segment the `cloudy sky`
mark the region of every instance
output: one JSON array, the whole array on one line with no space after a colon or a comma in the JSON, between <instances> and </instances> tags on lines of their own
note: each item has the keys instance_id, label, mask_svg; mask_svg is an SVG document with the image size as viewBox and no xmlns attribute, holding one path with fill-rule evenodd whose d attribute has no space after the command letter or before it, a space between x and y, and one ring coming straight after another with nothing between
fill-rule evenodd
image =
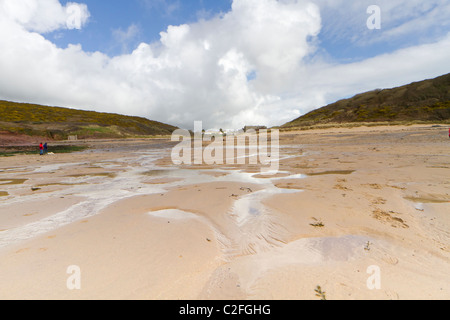
<instances>
[{"instance_id":1,"label":"cloudy sky","mask_svg":"<svg viewBox=\"0 0 450 320\"><path fill-rule=\"evenodd\" d=\"M361 92L379 88L389 88L450 73L450 4L448 0L279 0L83 0L79 2L51 0L0 0L0 99L140 116L190 129L196 121L204 121L204 129L221 128L240 128L246 125L280 125L314 109Z\"/></svg>"}]
</instances>

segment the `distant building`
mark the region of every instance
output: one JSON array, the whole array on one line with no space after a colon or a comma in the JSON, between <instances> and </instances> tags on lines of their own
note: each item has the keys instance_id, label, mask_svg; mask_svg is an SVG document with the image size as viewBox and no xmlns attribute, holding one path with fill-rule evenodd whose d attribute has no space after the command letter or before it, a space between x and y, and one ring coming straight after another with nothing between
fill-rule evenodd
<instances>
[{"instance_id":1,"label":"distant building","mask_svg":"<svg viewBox=\"0 0 450 320\"><path fill-rule=\"evenodd\" d=\"M255 132L259 132L261 130L267 130L267 127L265 126L245 126L243 130L245 131L243 132L249 132L247 131L254 130Z\"/></svg>"},{"instance_id":2,"label":"distant building","mask_svg":"<svg viewBox=\"0 0 450 320\"><path fill-rule=\"evenodd\" d=\"M78 140L78 136L76 135L71 135L73 136L68 136L68 141L77 141Z\"/></svg>"}]
</instances>

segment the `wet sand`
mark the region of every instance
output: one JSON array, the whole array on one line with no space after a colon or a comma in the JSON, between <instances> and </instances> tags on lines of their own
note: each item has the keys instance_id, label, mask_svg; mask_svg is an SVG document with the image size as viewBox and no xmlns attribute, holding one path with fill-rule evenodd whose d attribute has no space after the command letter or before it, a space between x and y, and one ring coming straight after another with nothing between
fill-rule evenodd
<instances>
[{"instance_id":1,"label":"wet sand","mask_svg":"<svg viewBox=\"0 0 450 320\"><path fill-rule=\"evenodd\" d=\"M46 156L18 156L0 159L0 299L203 299L284 299L288 300L317 299L315 289L320 286L328 299L450 299L449 251L450 227L450 143L446 127L412 126L335 129L282 133L280 171L274 176L261 175L257 165L175 166L169 157L173 143L161 141L99 142L96 148L80 153ZM67 272L70 265L79 267L81 289L69 290L72 274ZM371 291L370 287L374 266L380 271L379 286Z\"/></svg>"}]
</instances>

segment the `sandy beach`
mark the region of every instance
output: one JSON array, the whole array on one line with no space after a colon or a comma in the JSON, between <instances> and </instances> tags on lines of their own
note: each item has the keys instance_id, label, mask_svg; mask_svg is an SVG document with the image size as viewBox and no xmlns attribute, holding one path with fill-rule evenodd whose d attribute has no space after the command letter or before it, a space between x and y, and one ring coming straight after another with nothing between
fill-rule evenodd
<instances>
[{"instance_id":1,"label":"sandy beach","mask_svg":"<svg viewBox=\"0 0 450 320\"><path fill-rule=\"evenodd\" d=\"M28 155L0 158L0 299L75 299L226 300L318 300L316 289L320 286L327 300L368 300L450 299L450 143L447 126L418 125L414 126L343 128L280 133L280 168L277 175L263 176L255 165L176 166L172 163L170 155L174 143L161 140L92 143L94 147L84 152L43 156Z\"/></svg>"}]
</instances>

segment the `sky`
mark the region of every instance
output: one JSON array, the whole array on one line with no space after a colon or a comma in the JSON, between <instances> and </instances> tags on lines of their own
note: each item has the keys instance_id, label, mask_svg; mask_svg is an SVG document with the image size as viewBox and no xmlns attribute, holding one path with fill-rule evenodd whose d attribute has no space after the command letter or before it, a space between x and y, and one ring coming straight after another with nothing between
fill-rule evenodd
<instances>
[{"instance_id":1,"label":"sky","mask_svg":"<svg viewBox=\"0 0 450 320\"><path fill-rule=\"evenodd\" d=\"M189 129L193 127L195 121L202 121L205 129L238 129L248 125L278 126L325 105L366 91L394 87L450 73L450 1L446 0L142 0L85 1L33 0L0 0L0 99L14 101L139 116Z\"/></svg>"}]
</instances>

